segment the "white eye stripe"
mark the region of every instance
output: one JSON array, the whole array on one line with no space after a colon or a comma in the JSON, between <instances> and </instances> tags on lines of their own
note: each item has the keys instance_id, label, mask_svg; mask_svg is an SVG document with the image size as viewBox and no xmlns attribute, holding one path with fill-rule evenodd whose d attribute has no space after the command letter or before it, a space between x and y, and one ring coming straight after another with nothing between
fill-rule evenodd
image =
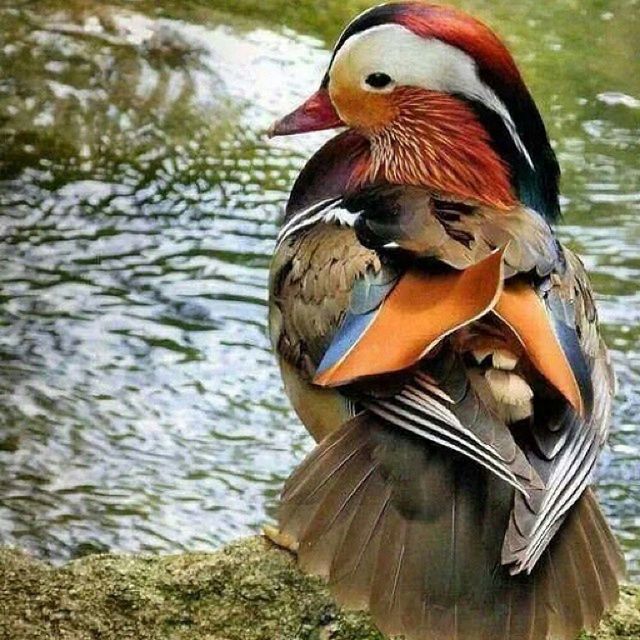
<instances>
[{"instance_id":1,"label":"white eye stripe","mask_svg":"<svg viewBox=\"0 0 640 640\"><path fill-rule=\"evenodd\" d=\"M488 106L501 117L516 146L525 158L532 169L536 170L528 152L517 131L517 128L509 112L505 106L488 86L485 85L492 99L494 106L492 106L487 102L484 103Z\"/></svg>"},{"instance_id":2,"label":"white eye stripe","mask_svg":"<svg viewBox=\"0 0 640 640\"><path fill-rule=\"evenodd\" d=\"M459 49L435 38L423 38L398 24L384 24L370 28L349 38L338 51L329 70L330 81L336 74L354 86L360 86L371 72L385 73L390 76L396 86L415 86L430 90L462 95L485 106L500 116L515 145L533 169L534 165L528 151L518 133L517 128L508 109L492 89L480 79L475 59Z\"/></svg>"}]
</instances>

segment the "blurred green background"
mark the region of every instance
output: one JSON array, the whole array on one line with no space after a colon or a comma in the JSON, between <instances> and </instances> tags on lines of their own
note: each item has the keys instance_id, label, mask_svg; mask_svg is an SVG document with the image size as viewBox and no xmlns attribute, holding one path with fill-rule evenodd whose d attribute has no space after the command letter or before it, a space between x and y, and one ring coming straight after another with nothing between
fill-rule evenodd
<instances>
[{"instance_id":1,"label":"blurred green background","mask_svg":"<svg viewBox=\"0 0 640 640\"><path fill-rule=\"evenodd\" d=\"M263 133L268 124L317 88L333 42L348 19L370 4L359 0L278 0L125 2L0 0L0 499L0 539L57 561L103 549L161 551L209 548L258 528L272 510L283 480L312 444L286 403L266 337L266 277L281 209L296 172L324 135L268 142ZM593 276L606 336L612 349L620 384L609 448L604 452L597 479L606 509L627 552L633 576L640 577L640 354L638 321L640 317L640 3L636 0L459 0L458 5L489 21L511 45L549 126L564 171L562 239L582 254Z\"/></svg>"}]
</instances>

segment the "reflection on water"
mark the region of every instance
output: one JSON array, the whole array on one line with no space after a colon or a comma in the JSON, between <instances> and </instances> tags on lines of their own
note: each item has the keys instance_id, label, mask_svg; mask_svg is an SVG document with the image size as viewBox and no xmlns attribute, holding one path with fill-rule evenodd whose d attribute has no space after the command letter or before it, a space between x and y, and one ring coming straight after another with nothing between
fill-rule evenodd
<instances>
[{"instance_id":1,"label":"reflection on water","mask_svg":"<svg viewBox=\"0 0 640 640\"><path fill-rule=\"evenodd\" d=\"M271 508L284 478L311 444L286 404L265 334L266 277L278 216L293 176L322 136L267 144L262 134L267 124L315 87L328 56L327 45L360 2L327 3L328 9L311 13L313 3L241 2L226 11L220 2L109 5L75 1L62 11L55 2L16 2L0 7L0 242L0 531L2 542L18 543L56 561L96 549L161 550L207 548L258 528ZM613 349L621 386L610 449L604 455L599 482L606 507L639 575L640 438L635 424L640 410L639 294L640 186L640 73L628 71L640 41L640 15L636 1L573 3L476 2L464 5L494 22L510 39L547 117L563 165L566 220L560 235L582 253L594 276L607 337Z\"/></svg>"}]
</instances>

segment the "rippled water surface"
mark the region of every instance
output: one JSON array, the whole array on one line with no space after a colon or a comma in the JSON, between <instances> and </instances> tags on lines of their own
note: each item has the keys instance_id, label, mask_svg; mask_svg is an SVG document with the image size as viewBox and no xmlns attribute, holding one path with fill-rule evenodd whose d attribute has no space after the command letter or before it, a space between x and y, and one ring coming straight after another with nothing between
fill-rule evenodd
<instances>
[{"instance_id":1,"label":"rippled water surface","mask_svg":"<svg viewBox=\"0 0 640 640\"><path fill-rule=\"evenodd\" d=\"M311 444L286 403L266 337L266 279L279 213L295 172L323 137L268 143L262 134L269 122L315 88L328 58L328 49L347 18L367 4L357 0L294 3L277 0L100 3L88 1L63 2L0 1L0 494L1 542L19 544L56 561L101 549L165 551L214 547L231 538L257 530L272 508L283 480ZM638 323L640 316L640 4L637 0L512 2L473 0L459 4L489 20L511 44L547 120L564 169L565 219L559 231L563 239L581 252L592 273L606 333L616 363L620 385L612 435L598 472L601 495L637 577L640 573L640 356Z\"/></svg>"}]
</instances>

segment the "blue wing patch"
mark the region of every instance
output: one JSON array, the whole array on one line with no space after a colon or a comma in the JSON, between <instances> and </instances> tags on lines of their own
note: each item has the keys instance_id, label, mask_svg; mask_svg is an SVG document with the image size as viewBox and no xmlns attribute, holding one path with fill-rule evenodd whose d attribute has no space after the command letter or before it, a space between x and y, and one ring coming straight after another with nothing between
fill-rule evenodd
<instances>
[{"instance_id":1,"label":"blue wing patch","mask_svg":"<svg viewBox=\"0 0 640 640\"><path fill-rule=\"evenodd\" d=\"M579 389L583 404L585 416L589 416L593 408L594 394L590 366L585 357L575 325L575 312L574 305L570 302L565 301L555 292L551 289L545 297L546 304L559 343L572 370Z\"/></svg>"},{"instance_id":2,"label":"blue wing patch","mask_svg":"<svg viewBox=\"0 0 640 640\"><path fill-rule=\"evenodd\" d=\"M352 291L349 309L335 334L316 371L316 375L319 375L339 362L361 338L375 317L381 305L397 283L401 274L389 268L383 268L376 273L368 272L355 284Z\"/></svg>"}]
</instances>

